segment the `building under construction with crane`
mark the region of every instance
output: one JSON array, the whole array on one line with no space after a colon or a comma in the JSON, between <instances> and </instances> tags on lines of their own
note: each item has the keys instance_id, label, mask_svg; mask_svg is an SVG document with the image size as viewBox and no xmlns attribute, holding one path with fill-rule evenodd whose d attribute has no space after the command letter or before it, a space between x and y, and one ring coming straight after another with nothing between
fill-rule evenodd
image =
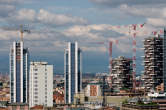
<instances>
[{"instance_id":1,"label":"building under construction with crane","mask_svg":"<svg viewBox=\"0 0 166 110\"><path fill-rule=\"evenodd\" d=\"M29 91L29 50L26 48L24 48L23 39L23 33L26 32L27 32L27 30L23 30L22 25L20 30L21 36L21 41L19 42L13 42L13 44L10 50L10 97L10 102L13 103L28 103Z\"/></svg>"},{"instance_id":2,"label":"building under construction with crane","mask_svg":"<svg viewBox=\"0 0 166 110\"><path fill-rule=\"evenodd\" d=\"M155 36L146 38L144 41L144 80L143 78L144 82L144 86L146 91L149 92L152 90L156 90L156 87L162 83L164 83L164 88L165 86L165 81L164 79L165 75L165 71L164 71L166 67L165 66L165 52L164 48L165 48L164 42L166 42L165 39L165 31L164 33L164 38L159 35L157 37Z\"/></svg>"},{"instance_id":3,"label":"building under construction with crane","mask_svg":"<svg viewBox=\"0 0 166 110\"><path fill-rule=\"evenodd\" d=\"M131 90L133 85L132 76L132 59L129 59L121 56L112 60L112 71L111 75L112 79L112 86L113 92L120 92L122 90Z\"/></svg>"}]
</instances>

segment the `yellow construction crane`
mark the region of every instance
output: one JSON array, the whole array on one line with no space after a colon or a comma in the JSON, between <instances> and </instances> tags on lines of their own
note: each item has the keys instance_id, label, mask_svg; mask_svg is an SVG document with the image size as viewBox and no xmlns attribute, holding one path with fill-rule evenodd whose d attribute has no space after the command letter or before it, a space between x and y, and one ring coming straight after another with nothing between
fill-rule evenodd
<instances>
[{"instance_id":1,"label":"yellow construction crane","mask_svg":"<svg viewBox=\"0 0 166 110\"><path fill-rule=\"evenodd\" d=\"M20 25L20 32L21 36L20 34L21 40L23 43L23 33L25 32L30 33L30 30L26 29L23 29L23 25Z\"/></svg>"}]
</instances>

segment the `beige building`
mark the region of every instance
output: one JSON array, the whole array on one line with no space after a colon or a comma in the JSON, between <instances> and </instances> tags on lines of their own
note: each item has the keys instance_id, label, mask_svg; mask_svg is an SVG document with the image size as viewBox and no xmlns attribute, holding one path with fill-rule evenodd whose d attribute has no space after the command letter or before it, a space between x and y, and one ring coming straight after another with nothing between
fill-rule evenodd
<instances>
[{"instance_id":1,"label":"beige building","mask_svg":"<svg viewBox=\"0 0 166 110\"><path fill-rule=\"evenodd\" d=\"M83 90L85 91L75 94L74 99L74 104L85 104L83 105L92 109L98 109L94 107L100 107L98 108L102 107L103 101L104 98L105 100L105 105L112 106L116 106L121 107L122 102L130 97L128 96L107 96L103 97L102 94L102 90L99 84L92 83L92 84L87 85L87 87Z\"/></svg>"}]
</instances>

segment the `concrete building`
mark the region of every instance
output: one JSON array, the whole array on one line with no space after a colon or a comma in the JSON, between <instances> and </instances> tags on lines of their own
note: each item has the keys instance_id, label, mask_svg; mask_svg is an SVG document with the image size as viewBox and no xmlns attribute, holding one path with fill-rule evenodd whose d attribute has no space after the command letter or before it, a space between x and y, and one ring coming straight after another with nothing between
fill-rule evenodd
<instances>
[{"instance_id":1,"label":"concrete building","mask_svg":"<svg viewBox=\"0 0 166 110\"><path fill-rule=\"evenodd\" d=\"M48 65L48 63L46 62L31 62L30 65L30 87L29 91L30 95L29 99L30 101L29 100L30 107L32 107L36 105L43 105L47 107L52 107L53 105L53 65Z\"/></svg>"},{"instance_id":2,"label":"concrete building","mask_svg":"<svg viewBox=\"0 0 166 110\"><path fill-rule=\"evenodd\" d=\"M131 90L132 88L132 83L133 85L132 81L133 77L132 79L132 60L121 56L117 58L112 60L112 71L111 75L112 79L112 86L113 92L120 92L120 90Z\"/></svg>"},{"instance_id":3,"label":"concrete building","mask_svg":"<svg viewBox=\"0 0 166 110\"><path fill-rule=\"evenodd\" d=\"M77 42L73 43L68 42L70 43L68 43L68 47L65 51L64 58L64 65L65 81L65 103L72 103L74 100L74 94L80 92L82 88L82 81L81 64L81 51L78 47L78 46Z\"/></svg>"},{"instance_id":4,"label":"concrete building","mask_svg":"<svg viewBox=\"0 0 166 110\"><path fill-rule=\"evenodd\" d=\"M84 90L86 91L77 94L76 93L74 99L74 104L79 104L77 105L81 104L79 105L84 105L84 107L86 107L97 110L100 108L102 108L103 98L103 96L87 96L86 92L88 90ZM129 99L129 96L105 96L105 102L107 106L115 106L120 108L122 104L123 101Z\"/></svg>"},{"instance_id":5,"label":"concrete building","mask_svg":"<svg viewBox=\"0 0 166 110\"><path fill-rule=\"evenodd\" d=\"M13 44L10 50L10 96L11 94L10 102L13 103L26 103L28 102L29 80L29 62L29 54L28 49L24 49L24 46L22 41L20 42L13 42Z\"/></svg>"},{"instance_id":6,"label":"concrete building","mask_svg":"<svg viewBox=\"0 0 166 110\"><path fill-rule=\"evenodd\" d=\"M148 92L152 90L155 90L157 86L161 84L162 82L163 84L163 77L164 79L163 74L163 38L159 36L157 37L151 37L145 38L144 43L144 86L146 91Z\"/></svg>"}]
</instances>

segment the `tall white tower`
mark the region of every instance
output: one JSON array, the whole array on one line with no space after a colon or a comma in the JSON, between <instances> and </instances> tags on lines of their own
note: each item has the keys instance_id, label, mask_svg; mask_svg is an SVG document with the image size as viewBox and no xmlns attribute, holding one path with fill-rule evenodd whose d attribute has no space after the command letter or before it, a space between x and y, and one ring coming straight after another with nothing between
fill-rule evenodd
<instances>
[{"instance_id":1,"label":"tall white tower","mask_svg":"<svg viewBox=\"0 0 166 110\"><path fill-rule=\"evenodd\" d=\"M79 47L78 49L78 44L77 42L73 43L68 42L70 43L68 43L68 47L65 51L64 58L64 65L65 81L65 103L72 103L74 100L74 94L80 92L82 88L82 80L81 63L81 51Z\"/></svg>"},{"instance_id":2,"label":"tall white tower","mask_svg":"<svg viewBox=\"0 0 166 110\"><path fill-rule=\"evenodd\" d=\"M28 69L29 61L29 54L28 49L24 49L23 42L24 41L19 41L21 42L13 42L13 45L10 50L10 96L11 94L10 102L13 103L17 103L15 102L22 103L28 103L29 81L29 71L28 73L29 67Z\"/></svg>"}]
</instances>

